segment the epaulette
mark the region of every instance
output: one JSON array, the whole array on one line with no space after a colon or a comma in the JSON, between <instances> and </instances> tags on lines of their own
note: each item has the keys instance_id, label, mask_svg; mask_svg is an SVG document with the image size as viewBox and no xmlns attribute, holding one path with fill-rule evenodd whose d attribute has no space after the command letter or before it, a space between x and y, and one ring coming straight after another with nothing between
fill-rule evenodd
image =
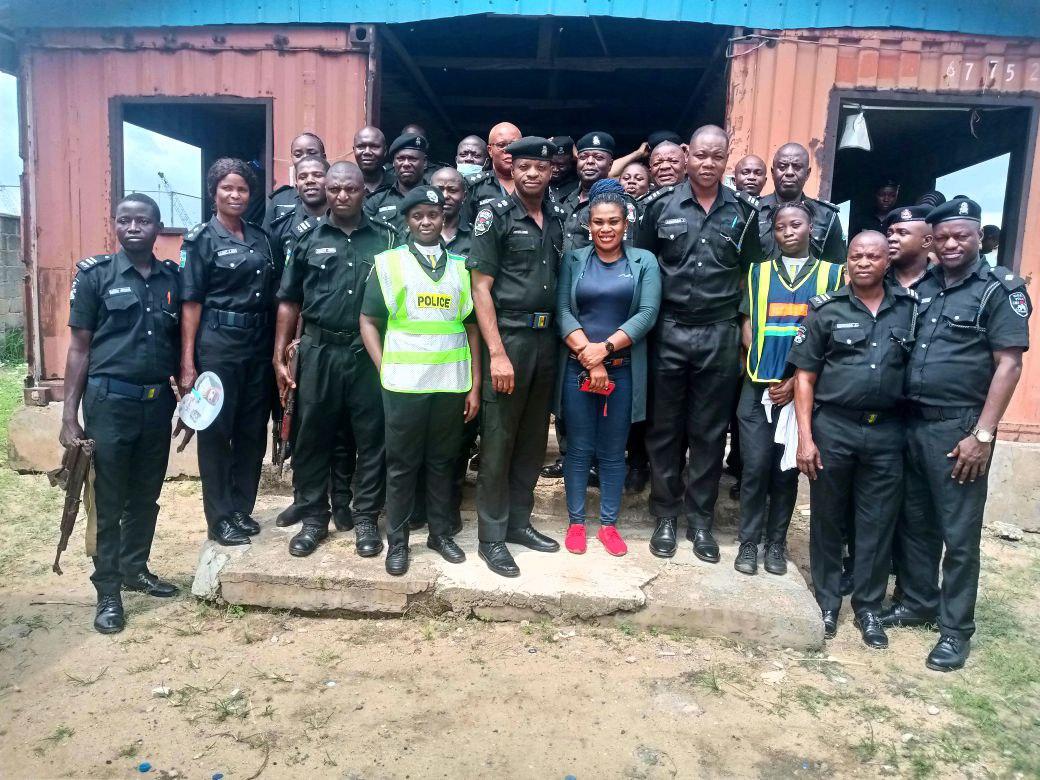
<instances>
[{"instance_id":1,"label":"epaulette","mask_svg":"<svg viewBox=\"0 0 1040 780\"><path fill-rule=\"evenodd\" d=\"M761 206L758 198L740 190L733 190L737 199L757 212L761 209Z\"/></svg>"},{"instance_id":2,"label":"epaulette","mask_svg":"<svg viewBox=\"0 0 1040 780\"><path fill-rule=\"evenodd\" d=\"M99 255L86 258L77 262L77 268L81 271L89 271L98 265L109 262L112 258L112 256L107 254L105 255Z\"/></svg>"},{"instance_id":3,"label":"epaulette","mask_svg":"<svg viewBox=\"0 0 1040 780\"><path fill-rule=\"evenodd\" d=\"M908 297L915 301L919 300L919 296L916 290L904 287L895 283L892 288L895 295L903 297Z\"/></svg>"},{"instance_id":4,"label":"epaulette","mask_svg":"<svg viewBox=\"0 0 1040 780\"><path fill-rule=\"evenodd\" d=\"M308 232L317 226L323 223L325 219L324 215L316 217L308 217L295 227L293 231L297 237L301 237Z\"/></svg>"},{"instance_id":5,"label":"epaulette","mask_svg":"<svg viewBox=\"0 0 1040 780\"><path fill-rule=\"evenodd\" d=\"M164 259L160 262L164 265L163 266L171 270L175 271L179 271L179 262L169 259Z\"/></svg>"},{"instance_id":6,"label":"epaulette","mask_svg":"<svg viewBox=\"0 0 1040 780\"><path fill-rule=\"evenodd\" d=\"M810 200L823 206L833 211L838 212L840 207L828 201L817 198Z\"/></svg>"},{"instance_id":7,"label":"epaulette","mask_svg":"<svg viewBox=\"0 0 1040 780\"><path fill-rule=\"evenodd\" d=\"M645 205L649 205L665 195L669 194L675 191L675 185L667 185L647 194L643 202Z\"/></svg>"},{"instance_id":8,"label":"epaulette","mask_svg":"<svg viewBox=\"0 0 1040 780\"><path fill-rule=\"evenodd\" d=\"M285 184L272 191L268 197L269 200L273 200L278 195L288 190L292 189L292 186L288 184Z\"/></svg>"},{"instance_id":9,"label":"epaulette","mask_svg":"<svg viewBox=\"0 0 1040 780\"><path fill-rule=\"evenodd\" d=\"M560 206L556 202L552 202L553 212L561 219L565 218L566 214L566 209Z\"/></svg>"},{"instance_id":10,"label":"epaulette","mask_svg":"<svg viewBox=\"0 0 1040 780\"><path fill-rule=\"evenodd\" d=\"M829 292L811 297L809 303L813 309L819 309L834 299L832 297Z\"/></svg>"},{"instance_id":11,"label":"epaulette","mask_svg":"<svg viewBox=\"0 0 1040 780\"><path fill-rule=\"evenodd\" d=\"M1012 291L1026 286L1025 280L1006 268L1001 266L990 267L990 273L1007 291Z\"/></svg>"},{"instance_id":12,"label":"epaulette","mask_svg":"<svg viewBox=\"0 0 1040 780\"><path fill-rule=\"evenodd\" d=\"M203 222L195 225L182 236L182 241L194 241L205 227L207 223Z\"/></svg>"},{"instance_id":13,"label":"epaulette","mask_svg":"<svg viewBox=\"0 0 1040 780\"><path fill-rule=\"evenodd\" d=\"M295 206L294 208L275 215L270 224L272 228L277 225L284 223L287 219L291 219L295 213Z\"/></svg>"},{"instance_id":14,"label":"epaulette","mask_svg":"<svg viewBox=\"0 0 1040 780\"><path fill-rule=\"evenodd\" d=\"M490 205L494 212L498 214L506 214L512 207L512 202L509 198L504 198L491 203Z\"/></svg>"},{"instance_id":15,"label":"epaulette","mask_svg":"<svg viewBox=\"0 0 1040 780\"><path fill-rule=\"evenodd\" d=\"M477 185L487 180L487 177L492 174L492 170L486 170L467 175L464 179L467 186L472 187Z\"/></svg>"}]
</instances>

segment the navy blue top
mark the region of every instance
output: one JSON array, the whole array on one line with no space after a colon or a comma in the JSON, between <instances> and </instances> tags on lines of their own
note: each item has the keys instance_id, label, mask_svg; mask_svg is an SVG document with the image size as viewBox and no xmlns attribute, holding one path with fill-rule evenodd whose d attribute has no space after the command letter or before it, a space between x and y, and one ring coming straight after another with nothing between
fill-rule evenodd
<instances>
[{"instance_id":1,"label":"navy blue top","mask_svg":"<svg viewBox=\"0 0 1040 780\"><path fill-rule=\"evenodd\" d=\"M623 256L613 263L604 263L596 253L592 253L576 286L577 317L589 341L595 343L606 341L628 318L634 292L635 281L627 257Z\"/></svg>"}]
</instances>

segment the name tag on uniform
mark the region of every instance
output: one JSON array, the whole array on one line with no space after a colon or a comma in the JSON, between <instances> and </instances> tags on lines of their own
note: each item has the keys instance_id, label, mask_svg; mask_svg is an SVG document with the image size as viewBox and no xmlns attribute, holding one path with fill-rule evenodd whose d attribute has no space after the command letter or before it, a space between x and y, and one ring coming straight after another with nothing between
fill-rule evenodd
<instances>
[{"instance_id":1,"label":"name tag on uniform","mask_svg":"<svg viewBox=\"0 0 1040 780\"><path fill-rule=\"evenodd\" d=\"M530 235L530 231L523 229L514 229L511 233L511 235Z\"/></svg>"},{"instance_id":2,"label":"name tag on uniform","mask_svg":"<svg viewBox=\"0 0 1040 780\"><path fill-rule=\"evenodd\" d=\"M228 249L219 250L216 254L216 256L221 257L229 255L238 253L240 251L236 248L232 248Z\"/></svg>"},{"instance_id":3,"label":"name tag on uniform","mask_svg":"<svg viewBox=\"0 0 1040 780\"><path fill-rule=\"evenodd\" d=\"M933 299L930 297L926 298L922 298L920 301L921 304L926 304L928 303Z\"/></svg>"},{"instance_id":4,"label":"name tag on uniform","mask_svg":"<svg viewBox=\"0 0 1040 780\"><path fill-rule=\"evenodd\" d=\"M442 294L417 294L416 302L419 309L431 309L446 310L451 308L453 300L452 295Z\"/></svg>"},{"instance_id":5,"label":"name tag on uniform","mask_svg":"<svg viewBox=\"0 0 1040 780\"><path fill-rule=\"evenodd\" d=\"M683 224L687 222L687 218L683 217L673 218L665 220L661 224L665 226L677 224Z\"/></svg>"},{"instance_id":6,"label":"name tag on uniform","mask_svg":"<svg viewBox=\"0 0 1040 780\"><path fill-rule=\"evenodd\" d=\"M132 287L120 287L118 288L113 288L109 289L108 294L111 295L117 295L132 292Z\"/></svg>"},{"instance_id":7,"label":"name tag on uniform","mask_svg":"<svg viewBox=\"0 0 1040 780\"><path fill-rule=\"evenodd\" d=\"M333 254L336 252L336 248L332 247L319 247L314 250L314 255L322 255Z\"/></svg>"},{"instance_id":8,"label":"name tag on uniform","mask_svg":"<svg viewBox=\"0 0 1040 780\"><path fill-rule=\"evenodd\" d=\"M384 206L379 208L378 212L396 211L398 206L394 205L390 205L388 206Z\"/></svg>"},{"instance_id":9,"label":"name tag on uniform","mask_svg":"<svg viewBox=\"0 0 1040 780\"><path fill-rule=\"evenodd\" d=\"M836 330L837 329L842 329L859 328L861 323L838 323L834 326Z\"/></svg>"}]
</instances>

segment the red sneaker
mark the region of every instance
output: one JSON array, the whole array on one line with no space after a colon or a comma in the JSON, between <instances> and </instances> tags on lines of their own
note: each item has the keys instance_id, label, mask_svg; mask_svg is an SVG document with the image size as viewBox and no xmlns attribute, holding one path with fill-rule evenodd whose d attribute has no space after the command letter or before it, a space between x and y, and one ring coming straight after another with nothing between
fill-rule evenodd
<instances>
[{"instance_id":1,"label":"red sneaker","mask_svg":"<svg viewBox=\"0 0 1040 780\"><path fill-rule=\"evenodd\" d=\"M624 556L627 552L627 546L624 541L620 536L615 526L611 525L602 525L598 533L598 538L610 555L619 557Z\"/></svg>"},{"instance_id":2,"label":"red sneaker","mask_svg":"<svg viewBox=\"0 0 1040 780\"><path fill-rule=\"evenodd\" d=\"M584 524L574 523L569 525L565 540L565 546L568 551L574 554L584 554L586 551L586 533Z\"/></svg>"}]
</instances>

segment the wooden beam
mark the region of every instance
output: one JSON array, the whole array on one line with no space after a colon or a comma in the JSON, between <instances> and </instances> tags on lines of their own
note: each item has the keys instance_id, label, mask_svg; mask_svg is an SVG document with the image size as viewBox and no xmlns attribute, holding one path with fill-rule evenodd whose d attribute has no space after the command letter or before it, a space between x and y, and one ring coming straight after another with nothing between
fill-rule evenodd
<instances>
[{"instance_id":1,"label":"wooden beam","mask_svg":"<svg viewBox=\"0 0 1040 780\"><path fill-rule=\"evenodd\" d=\"M413 57L413 62L418 68L481 71L554 70L588 72L610 72L622 70L693 70L706 68L712 60L707 57L661 57L562 57L547 61L525 58L428 57Z\"/></svg>"},{"instance_id":2,"label":"wooden beam","mask_svg":"<svg viewBox=\"0 0 1040 780\"><path fill-rule=\"evenodd\" d=\"M393 51L420 91L424 96L453 137L460 137L454 122L443 106L438 96L434 91L411 55L392 31L388 25L382 25L378 33L382 39Z\"/></svg>"}]
</instances>

